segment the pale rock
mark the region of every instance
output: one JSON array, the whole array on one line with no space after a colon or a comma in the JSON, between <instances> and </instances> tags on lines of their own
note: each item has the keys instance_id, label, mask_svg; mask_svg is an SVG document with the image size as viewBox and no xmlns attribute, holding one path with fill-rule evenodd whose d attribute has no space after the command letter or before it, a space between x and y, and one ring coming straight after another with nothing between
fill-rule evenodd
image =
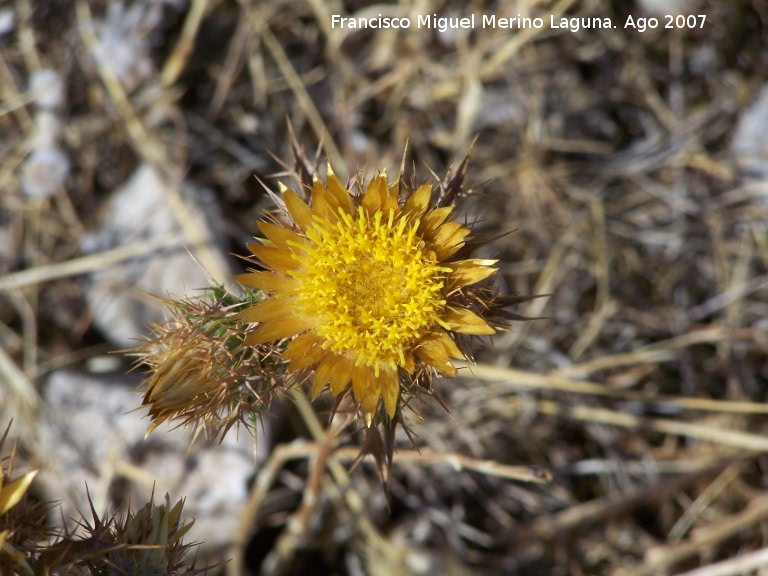
<instances>
[{"instance_id":1,"label":"pale rock","mask_svg":"<svg viewBox=\"0 0 768 576\"><path fill-rule=\"evenodd\" d=\"M768 84L764 84L750 104L742 111L737 122L730 148L736 162L742 172L742 176L762 178L768 177Z\"/></svg>"},{"instance_id":2,"label":"pale rock","mask_svg":"<svg viewBox=\"0 0 768 576\"><path fill-rule=\"evenodd\" d=\"M195 524L184 540L202 542L204 548L223 546L230 542L248 495L248 481L255 471L253 437L243 431L227 434L221 444L198 439L190 449L191 438L189 434L168 424L161 425L145 440L145 435L149 421L140 407L141 395L136 391L140 374L94 374L63 370L52 373L43 387L43 396L51 412L39 421L38 449L42 460L38 479L47 499L60 501L62 510L54 509L55 520L77 518L78 512L89 516L88 492L99 515L109 511L124 514L125 510L114 510L109 497L116 481L128 481L128 495L134 512L148 502L154 489L155 503L160 503L167 492L173 502L186 497L183 516L186 520L195 519ZM260 427L254 433L262 435Z\"/></svg>"},{"instance_id":3,"label":"pale rock","mask_svg":"<svg viewBox=\"0 0 768 576\"><path fill-rule=\"evenodd\" d=\"M22 191L26 196L34 198L46 198L52 196L58 188L63 185L70 171L70 164L66 155L58 148L54 146L45 146L35 149L25 160L21 172L21 185Z\"/></svg>"},{"instance_id":4,"label":"pale rock","mask_svg":"<svg viewBox=\"0 0 768 576\"><path fill-rule=\"evenodd\" d=\"M194 258L200 256L199 249L186 247L190 242L184 245L176 244L142 257L120 263L92 274L92 284L86 295L93 317L94 326L115 345L124 348L135 347L140 335L147 334L152 323L161 323L166 319L162 302L150 294L162 298L200 295L200 290L208 288L212 282L208 274ZM82 247L85 252L97 252L157 238L181 234L182 230L168 197L169 192L157 171L145 163L121 187L113 192L107 203L99 228L83 238ZM228 259L224 257L222 234L223 224L220 212L211 191L182 182L180 195L192 219L191 225L202 237L218 268L228 275L230 271ZM214 278L219 283L226 283L229 278Z\"/></svg>"}]
</instances>

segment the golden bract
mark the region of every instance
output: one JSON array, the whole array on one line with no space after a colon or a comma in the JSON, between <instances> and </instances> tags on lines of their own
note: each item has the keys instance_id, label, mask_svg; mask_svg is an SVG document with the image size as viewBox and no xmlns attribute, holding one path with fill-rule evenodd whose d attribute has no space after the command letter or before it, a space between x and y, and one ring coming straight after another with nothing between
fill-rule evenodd
<instances>
[{"instance_id":1,"label":"golden bract","mask_svg":"<svg viewBox=\"0 0 768 576\"><path fill-rule=\"evenodd\" d=\"M240 320L259 324L244 343L254 345L284 338L291 338L282 357L290 361L290 371L314 369L313 394L318 394L327 383L335 397L346 390L351 382L353 393L367 415L373 414L381 397L389 417L394 417L400 390L400 373L413 376L418 366L430 366L449 375L457 374L450 358L464 358L452 334L492 334L496 332L479 315L460 304L463 288L493 275L495 260L450 260L462 248L469 229L450 219L452 206L432 208L430 184L422 185L401 204L395 184L389 184L384 173L372 179L362 196L354 195L342 185L329 166L327 185L314 178L309 206L293 191L280 185L290 222L259 222L259 228L266 238L248 248L266 269L237 276L239 282L265 292L266 298L241 313Z\"/></svg>"}]
</instances>

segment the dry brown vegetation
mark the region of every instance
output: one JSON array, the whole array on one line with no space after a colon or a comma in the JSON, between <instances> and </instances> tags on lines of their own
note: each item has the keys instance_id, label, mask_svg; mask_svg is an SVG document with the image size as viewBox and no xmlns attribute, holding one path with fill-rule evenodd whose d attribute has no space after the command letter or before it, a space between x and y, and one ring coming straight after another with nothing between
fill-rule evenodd
<instances>
[{"instance_id":1,"label":"dry brown vegetation","mask_svg":"<svg viewBox=\"0 0 768 576\"><path fill-rule=\"evenodd\" d=\"M480 343L476 367L464 369L460 379L437 384L452 417L437 406L421 406L423 420L411 415L414 446L400 430L388 505L372 464L351 467L361 440L355 435L328 436L301 395L266 420L272 432L230 545L209 552L217 558L234 557L221 574L498 574L713 575L762 573L768 565L768 417L768 193L768 106L756 106L768 71L768 11L762 0L689 1L681 13L707 15L703 29L681 30L624 30L627 15L644 16L651 2L551 1L406 2L365 8L364 2L179 0L135 0L114 20L127 26L140 14L148 26L128 49L127 72L117 57L97 59L110 3L98 0L11 0L0 8L13 14L13 28L0 36L0 426L12 416L21 458L34 468L46 465L36 430L52 409L39 394L49 376L117 348L92 327L89 275L125 260L145 258L179 237L138 238L85 255L83 236L98 225L108 195L145 162L160 174L186 245L201 241L180 182L211 189L225 252L242 253L267 198L256 178L276 190L274 175L291 156L287 121L308 151L321 141L340 176L364 167L398 171L405 143L419 181L441 173L477 139L468 176L476 192L461 205L481 236L498 236L482 256L499 258L502 291L546 295L521 306L518 313L544 317ZM506 15L611 17L617 28L571 31L559 29L438 31L332 31L330 15L387 13L463 16L471 12ZM20 176L41 128L30 76L44 67L56 71L64 83L64 102L51 107L61 126L53 138L70 163L68 175L47 199L24 195ZM201 254L200 261L216 275L218 259Z\"/></svg>"}]
</instances>

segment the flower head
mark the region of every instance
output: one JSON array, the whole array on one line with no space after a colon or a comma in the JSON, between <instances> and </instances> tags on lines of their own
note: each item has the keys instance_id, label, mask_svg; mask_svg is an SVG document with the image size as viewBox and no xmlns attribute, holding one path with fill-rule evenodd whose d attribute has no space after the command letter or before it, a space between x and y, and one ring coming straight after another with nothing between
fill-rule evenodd
<instances>
[{"instance_id":1,"label":"flower head","mask_svg":"<svg viewBox=\"0 0 768 576\"><path fill-rule=\"evenodd\" d=\"M193 525L195 520L184 522L181 517L184 500L180 500L171 508L170 497L166 494L164 504L154 505L154 493L152 500L135 513L129 512L122 522L116 521L113 532L117 546L109 553L110 564L116 568L118 574L188 574L197 573L187 567L188 561L186 555L191 545L182 543L182 539Z\"/></svg>"},{"instance_id":2,"label":"flower head","mask_svg":"<svg viewBox=\"0 0 768 576\"><path fill-rule=\"evenodd\" d=\"M237 318L236 310L254 301L254 295L247 291L242 300L228 293L220 286L214 285L208 293L215 298L211 304L202 298L185 299L180 301L164 300L170 311L170 318L165 324L154 326L154 338L150 339L141 347L130 351L139 358L138 363L149 365L142 404L148 406L151 421L147 434L166 421L173 421L185 426L194 425L215 437L222 436L236 423L249 421L260 412L267 410L271 396L277 361L271 357L269 347L252 347L242 345L247 333L246 327Z\"/></svg>"},{"instance_id":3,"label":"flower head","mask_svg":"<svg viewBox=\"0 0 768 576\"><path fill-rule=\"evenodd\" d=\"M264 238L248 247L262 269L238 276L238 282L263 292L265 297L239 314L241 321L259 324L245 340L245 345L257 345L280 339L289 339L282 358L290 361L289 371L313 371L313 396L327 385L335 397L350 389L370 420L381 400L390 419L395 416L401 393L418 374L457 374L451 359L467 358L461 347L460 335L482 335L496 332L482 316L488 308L472 287L495 273L494 260L462 259L470 229L453 219L454 209L446 196L434 203L432 185L424 184L401 196L402 180L391 183L383 172L364 186L357 181L357 193L343 185L329 165L325 184L316 176L312 180L309 205L294 191L281 186L286 219L273 217L258 224Z\"/></svg>"}]
</instances>

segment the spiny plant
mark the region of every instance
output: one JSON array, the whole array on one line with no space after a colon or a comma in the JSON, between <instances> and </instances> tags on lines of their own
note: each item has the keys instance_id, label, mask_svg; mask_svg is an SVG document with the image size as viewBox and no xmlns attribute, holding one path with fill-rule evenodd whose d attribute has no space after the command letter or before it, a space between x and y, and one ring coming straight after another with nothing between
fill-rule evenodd
<instances>
[{"instance_id":1,"label":"spiny plant","mask_svg":"<svg viewBox=\"0 0 768 576\"><path fill-rule=\"evenodd\" d=\"M171 314L165 325L155 326L153 338L133 353L149 366L143 403L149 407L150 431L165 420L199 427L215 436L227 432L236 421L253 425L256 416L264 413L276 393L310 381L313 399L328 389L336 401L335 412L348 398L369 438L379 429L391 437L413 399L427 394L442 403L434 384L436 376L456 376L455 359L471 360L474 339L505 328L509 320L528 320L507 309L532 297L500 294L493 284L496 261L471 256L485 242L472 237L470 224L457 221L456 203L472 192L464 186L471 148L456 168L437 184L408 182L405 177L405 153L398 177L390 180L384 170L369 178L361 171L344 184L328 162L324 179L309 162L293 138L295 190L279 182L280 195L267 190L277 206L257 224L262 236L249 246L251 270L235 278L245 288L241 296L232 295L216 284L205 298L166 301Z\"/></svg>"},{"instance_id":2,"label":"spiny plant","mask_svg":"<svg viewBox=\"0 0 768 576\"><path fill-rule=\"evenodd\" d=\"M81 529L77 535L65 528L49 526L46 515L53 504L40 502L30 495L29 488L38 471L34 470L11 480L15 448L10 456L0 461L0 574L10 576L48 576L58 574L90 576L173 576L185 574L191 576L205 573L208 569L195 569L194 560L188 553L193 545L181 541L194 523L182 521L183 499L171 507L170 498L166 495L164 504L154 505L154 498L135 513L130 511L121 519L115 515L99 518L90 499L92 521L82 519L77 523ZM10 428L10 423L0 441L1 453Z\"/></svg>"},{"instance_id":3,"label":"spiny plant","mask_svg":"<svg viewBox=\"0 0 768 576\"><path fill-rule=\"evenodd\" d=\"M313 399L328 389L335 400L334 413L343 405L351 406L368 438L362 450L374 454L382 473L392 465L395 428L404 422L403 413L425 394L441 402L435 383L437 376L457 376L456 359L471 360L474 339L505 328L509 320L528 320L507 308L530 299L525 296L502 296L493 284L497 261L471 256L483 242L471 236L472 225L457 220L456 203L467 195L465 180L470 153L438 185L405 181L405 154L399 176L390 180L384 170L369 178L361 171L344 184L328 162L323 179L307 160L293 139L295 190L279 183L280 195L269 192L277 207L257 223L262 236L248 246L250 270L235 277L244 288L237 296L215 282L201 297L163 300L170 313L167 322L154 326L151 338L131 352L146 369L142 404L149 408L148 434L164 421L190 427L220 439L239 422L253 428L278 393L308 384ZM69 574L131 576L199 574L182 539L193 523L181 521L183 500L155 505L154 498L136 512L100 518L91 504L91 519L79 521L79 534L46 526L45 508L28 497L27 491L35 475L35 470L10 481L12 458L0 477L0 573L15 575Z\"/></svg>"}]
</instances>

